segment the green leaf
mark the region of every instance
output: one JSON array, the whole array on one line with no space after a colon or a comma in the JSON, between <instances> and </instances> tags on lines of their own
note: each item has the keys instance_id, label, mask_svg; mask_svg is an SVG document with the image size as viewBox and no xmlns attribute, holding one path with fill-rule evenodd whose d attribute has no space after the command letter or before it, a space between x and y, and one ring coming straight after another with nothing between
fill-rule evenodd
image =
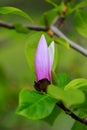
<instances>
[{"instance_id":1,"label":"green leaf","mask_svg":"<svg viewBox=\"0 0 87 130\"><path fill-rule=\"evenodd\" d=\"M59 73L57 76L58 85L59 87L64 89L64 88L71 80L71 79L68 74L64 73Z\"/></svg>"},{"instance_id":2,"label":"green leaf","mask_svg":"<svg viewBox=\"0 0 87 130\"><path fill-rule=\"evenodd\" d=\"M62 89L53 85L49 85L47 91L48 94L59 101L61 101L68 107L72 106L70 105L75 105L83 103L85 101L85 97L83 92L78 89L74 90L72 89L65 91Z\"/></svg>"},{"instance_id":3,"label":"green leaf","mask_svg":"<svg viewBox=\"0 0 87 130\"><path fill-rule=\"evenodd\" d=\"M52 99L48 94L42 94L38 92L34 91L31 91L27 89L25 89L20 92L19 101L19 106L17 110L17 112L18 114L26 117L33 120L41 119L47 117L49 115L50 115L54 108L56 103L56 101L53 97Z\"/></svg>"},{"instance_id":4,"label":"green leaf","mask_svg":"<svg viewBox=\"0 0 87 130\"><path fill-rule=\"evenodd\" d=\"M85 92L84 90L85 96L85 102L83 104L79 105L78 106L79 115L80 117L87 118L87 88Z\"/></svg>"},{"instance_id":5,"label":"green leaf","mask_svg":"<svg viewBox=\"0 0 87 130\"><path fill-rule=\"evenodd\" d=\"M0 7L0 13L3 14L16 14L26 18L30 21L33 22L32 18L26 13L23 11L17 8L13 7Z\"/></svg>"},{"instance_id":6,"label":"green leaf","mask_svg":"<svg viewBox=\"0 0 87 130\"><path fill-rule=\"evenodd\" d=\"M80 89L80 90L84 90L85 100L86 101L81 104L77 106L76 107L77 111L79 112L79 116L84 117L82 116L86 116L87 118L87 91L86 93L87 89L87 79L79 78L80 79L71 80L73 81L69 82L70 83L65 86L65 90L71 90L71 89L75 90Z\"/></svg>"},{"instance_id":7,"label":"green leaf","mask_svg":"<svg viewBox=\"0 0 87 130\"><path fill-rule=\"evenodd\" d=\"M40 18L40 23L44 25L45 24L50 25L56 16L58 15L59 9L55 8L53 9L51 9L51 10L44 13Z\"/></svg>"},{"instance_id":8,"label":"green leaf","mask_svg":"<svg viewBox=\"0 0 87 130\"><path fill-rule=\"evenodd\" d=\"M87 0L85 0L81 2L78 2L75 6L71 11L72 12L85 7L87 6Z\"/></svg>"},{"instance_id":9,"label":"green leaf","mask_svg":"<svg viewBox=\"0 0 87 130\"><path fill-rule=\"evenodd\" d=\"M20 33L25 33L25 34L29 33L29 29L28 29L21 24L17 23L15 24L14 25L14 26L17 32Z\"/></svg>"},{"instance_id":10,"label":"green leaf","mask_svg":"<svg viewBox=\"0 0 87 130\"><path fill-rule=\"evenodd\" d=\"M80 10L76 11L76 13L74 17L74 25L78 33L84 37L86 37L87 39L87 10Z\"/></svg>"},{"instance_id":11,"label":"green leaf","mask_svg":"<svg viewBox=\"0 0 87 130\"><path fill-rule=\"evenodd\" d=\"M82 123L76 121L73 126L71 130L87 130L87 126Z\"/></svg>"},{"instance_id":12,"label":"green leaf","mask_svg":"<svg viewBox=\"0 0 87 130\"><path fill-rule=\"evenodd\" d=\"M52 130L71 130L72 127L75 121L74 119L73 119L68 115L62 111L57 118L52 128ZM79 130L78 128L77 130Z\"/></svg>"},{"instance_id":13,"label":"green leaf","mask_svg":"<svg viewBox=\"0 0 87 130\"><path fill-rule=\"evenodd\" d=\"M87 88L87 79L81 78L77 79L75 79L70 82L70 83L66 85L64 89L66 90L71 89L76 89L81 88L79 89L86 90Z\"/></svg>"},{"instance_id":14,"label":"green leaf","mask_svg":"<svg viewBox=\"0 0 87 130\"><path fill-rule=\"evenodd\" d=\"M57 106L55 106L51 114L42 120L44 121L51 125L53 125L56 119L59 115L61 111L61 109Z\"/></svg>"},{"instance_id":15,"label":"green leaf","mask_svg":"<svg viewBox=\"0 0 87 130\"><path fill-rule=\"evenodd\" d=\"M38 33L35 33L29 36L27 40L27 43L25 52L29 65L29 66L33 73L35 71L34 68L35 68L34 65L34 60L37 46L39 41L42 34L44 34L46 38L48 44L52 41L50 37L45 33L41 32L36 32Z\"/></svg>"},{"instance_id":16,"label":"green leaf","mask_svg":"<svg viewBox=\"0 0 87 130\"><path fill-rule=\"evenodd\" d=\"M68 49L70 48L69 44L65 39L61 38L57 38L56 37L55 42L63 46Z\"/></svg>"},{"instance_id":17,"label":"green leaf","mask_svg":"<svg viewBox=\"0 0 87 130\"><path fill-rule=\"evenodd\" d=\"M51 0L44 0L55 7L58 7L58 5Z\"/></svg>"},{"instance_id":18,"label":"green leaf","mask_svg":"<svg viewBox=\"0 0 87 130\"><path fill-rule=\"evenodd\" d=\"M60 15L61 12L64 7L64 4L60 4L58 5L57 3L57 7L54 8L48 11L44 12L45 13L41 16L40 20L41 24L44 24L49 26L53 21L56 17L56 16ZM49 1L50 0L48 0L48 1Z\"/></svg>"}]
</instances>

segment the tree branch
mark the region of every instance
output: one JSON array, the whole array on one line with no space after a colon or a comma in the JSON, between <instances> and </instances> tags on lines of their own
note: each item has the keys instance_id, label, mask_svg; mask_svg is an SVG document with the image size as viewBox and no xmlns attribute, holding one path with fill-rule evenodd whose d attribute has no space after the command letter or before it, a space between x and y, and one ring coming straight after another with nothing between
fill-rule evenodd
<instances>
[{"instance_id":1,"label":"tree branch","mask_svg":"<svg viewBox=\"0 0 87 130\"><path fill-rule=\"evenodd\" d=\"M39 31L47 31L47 28L45 26L41 26L31 25L24 25L24 27L30 30ZM0 27L6 28L9 29L15 29L15 26L13 24L4 22L2 21L0 21Z\"/></svg>"},{"instance_id":2,"label":"tree branch","mask_svg":"<svg viewBox=\"0 0 87 130\"><path fill-rule=\"evenodd\" d=\"M63 34L53 23L49 28L50 28L50 31L51 29L53 33L59 37L63 38L69 43L70 47L79 52L85 56L87 56L87 49L86 49L82 47L76 43L72 41ZM48 27L47 29L46 26L42 26L30 25L25 25L23 26L30 30L39 31L48 31ZM1 21L0 22L0 27L3 27L9 29L15 29L15 26L12 24Z\"/></svg>"},{"instance_id":3,"label":"tree branch","mask_svg":"<svg viewBox=\"0 0 87 130\"><path fill-rule=\"evenodd\" d=\"M58 107L60 107L63 111L74 119L86 125L87 125L87 118L81 118L72 112L70 109L66 108L62 102L57 102L59 103L56 103Z\"/></svg>"},{"instance_id":4,"label":"tree branch","mask_svg":"<svg viewBox=\"0 0 87 130\"><path fill-rule=\"evenodd\" d=\"M52 30L55 35L64 39L69 43L70 47L77 51L78 52L79 52L85 56L87 56L87 49L84 48L76 43L72 41L62 33L59 29L59 28L63 23L65 19L65 13L66 15L67 10L67 6L64 7L66 7L65 12L63 8L62 12L64 15L64 16L60 16L62 15L56 17L53 21L53 22L49 28L51 29L49 30ZM68 0L67 1L68 3Z\"/></svg>"},{"instance_id":5,"label":"tree branch","mask_svg":"<svg viewBox=\"0 0 87 130\"><path fill-rule=\"evenodd\" d=\"M55 33L53 34L57 35L59 37L63 38L69 43L70 47L79 52L85 56L87 56L87 49L83 48L83 47L72 41L68 38L57 28L53 25L49 28Z\"/></svg>"}]
</instances>

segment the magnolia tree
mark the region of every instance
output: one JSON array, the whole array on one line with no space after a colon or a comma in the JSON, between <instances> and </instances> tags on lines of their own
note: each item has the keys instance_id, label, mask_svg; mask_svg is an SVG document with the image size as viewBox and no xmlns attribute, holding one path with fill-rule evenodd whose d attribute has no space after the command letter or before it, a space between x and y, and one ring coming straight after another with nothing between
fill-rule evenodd
<instances>
[{"instance_id":1,"label":"magnolia tree","mask_svg":"<svg viewBox=\"0 0 87 130\"><path fill-rule=\"evenodd\" d=\"M0 26L6 28L10 29L14 29L19 32L26 33L27 35L28 31L34 30L33 31L33 32L29 37L29 41L26 46L25 49L27 60L32 73L34 73L36 80L34 77L33 82L33 89L31 90L27 88L27 89L24 88L19 94L19 104L16 113L25 117L26 118L33 120L38 120L42 119L50 123L51 124L53 124L57 116L59 116L60 110L64 111L67 114L76 121L83 123L85 125L87 125L87 81L84 77L71 80L71 78L66 74L60 73L56 74L56 70L58 63L58 48L59 44L66 47L67 48L72 48L79 53L80 53L85 56L87 56L87 50L78 44L72 41L67 37L62 32L59 28L63 25L64 21L72 14L74 19L74 25L78 33L83 36L87 38L87 11L85 7L87 6L87 0L85 0L81 2L79 2L73 7L72 1L68 0L60 1L59 4L55 3L51 0L45 0L54 7L50 10L42 15L42 19L43 25L35 25L33 19L27 14L23 11L17 8L11 7L0 7L0 13L3 14L11 14L9 13L20 15L28 19L31 23L31 25L25 25L17 24L19 25L4 22L0 20Z\"/></svg>"}]
</instances>

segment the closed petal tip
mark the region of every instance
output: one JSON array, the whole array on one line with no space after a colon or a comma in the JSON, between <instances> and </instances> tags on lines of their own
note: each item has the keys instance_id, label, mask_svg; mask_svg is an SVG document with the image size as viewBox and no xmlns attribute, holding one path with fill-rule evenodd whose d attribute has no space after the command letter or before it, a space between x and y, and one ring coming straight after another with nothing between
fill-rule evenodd
<instances>
[{"instance_id":1,"label":"closed petal tip","mask_svg":"<svg viewBox=\"0 0 87 130\"><path fill-rule=\"evenodd\" d=\"M38 81L42 79L47 78L49 81L50 79L50 74L49 70L50 72L49 61L49 56L48 49L45 37L46 36L42 35L39 41L39 43L36 51L35 60L35 66L37 81Z\"/></svg>"}]
</instances>

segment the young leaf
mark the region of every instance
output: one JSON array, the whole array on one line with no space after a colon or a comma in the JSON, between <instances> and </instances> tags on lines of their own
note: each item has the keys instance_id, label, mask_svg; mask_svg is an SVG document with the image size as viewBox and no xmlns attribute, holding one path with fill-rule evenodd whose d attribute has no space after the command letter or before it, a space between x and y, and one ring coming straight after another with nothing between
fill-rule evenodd
<instances>
[{"instance_id":1,"label":"young leaf","mask_svg":"<svg viewBox=\"0 0 87 130\"><path fill-rule=\"evenodd\" d=\"M21 24L17 23L15 24L14 25L14 26L17 32L27 34L29 33L29 29L28 29Z\"/></svg>"},{"instance_id":2,"label":"young leaf","mask_svg":"<svg viewBox=\"0 0 87 130\"><path fill-rule=\"evenodd\" d=\"M3 14L16 14L22 16L26 18L30 21L33 22L32 18L26 13L23 11L17 8L13 7L0 7L0 13Z\"/></svg>"},{"instance_id":3,"label":"young leaf","mask_svg":"<svg viewBox=\"0 0 87 130\"><path fill-rule=\"evenodd\" d=\"M34 91L31 91L27 89L25 89L20 92L19 101L19 105L17 111L18 114L26 117L33 120L41 119L47 117L49 115L50 115L54 108L56 103L56 100L48 95L49 94L42 94L38 92Z\"/></svg>"},{"instance_id":4,"label":"young leaf","mask_svg":"<svg viewBox=\"0 0 87 130\"><path fill-rule=\"evenodd\" d=\"M76 12L76 13L74 17L74 25L78 33L83 36L87 38L87 10L79 10L77 11Z\"/></svg>"},{"instance_id":5,"label":"young leaf","mask_svg":"<svg viewBox=\"0 0 87 130\"><path fill-rule=\"evenodd\" d=\"M63 102L67 107L70 107L71 105L75 105L83 103L85 101L85 97L83 92L77 89L74 90L72 89L65 91L62 89L53 85L49 85L47 91L48 94L59 101L59 100Z\"/></svg>"},{"instance_id":6,"label":"young leaf","mask_svg":"<svg viewBox=\"0 0 87 130\"><path fill-rule=\"evenodd\" d=\"M71 89L75 89L79 88L83 90L86 90L87 88L87 79L81 78L73 80L68 84L66 85L64 89L66 90Z\"/></svg>"},{"instance_id":7,"label":"young leaf","mask_svg":"<svg viewBox=\"0 0 87 130\"><path fill-rule=\"evenodd\" d=\"M56 37L55 42L67 48L68 50L70 47L68 43L65 39L61 38L57 38Z\"/></svg>"},{"instance_id":8,"label":"young leaf","mask_svg":"<svg viewBox=\"0 0 87 130\"><path fill-rule=\"evenodd\" d=\"M71 80L71 79L68 74L64 73L59 73L57 76L58 85L59 87L64 89L64 88Z\"/></svg>"}]
</instances>

